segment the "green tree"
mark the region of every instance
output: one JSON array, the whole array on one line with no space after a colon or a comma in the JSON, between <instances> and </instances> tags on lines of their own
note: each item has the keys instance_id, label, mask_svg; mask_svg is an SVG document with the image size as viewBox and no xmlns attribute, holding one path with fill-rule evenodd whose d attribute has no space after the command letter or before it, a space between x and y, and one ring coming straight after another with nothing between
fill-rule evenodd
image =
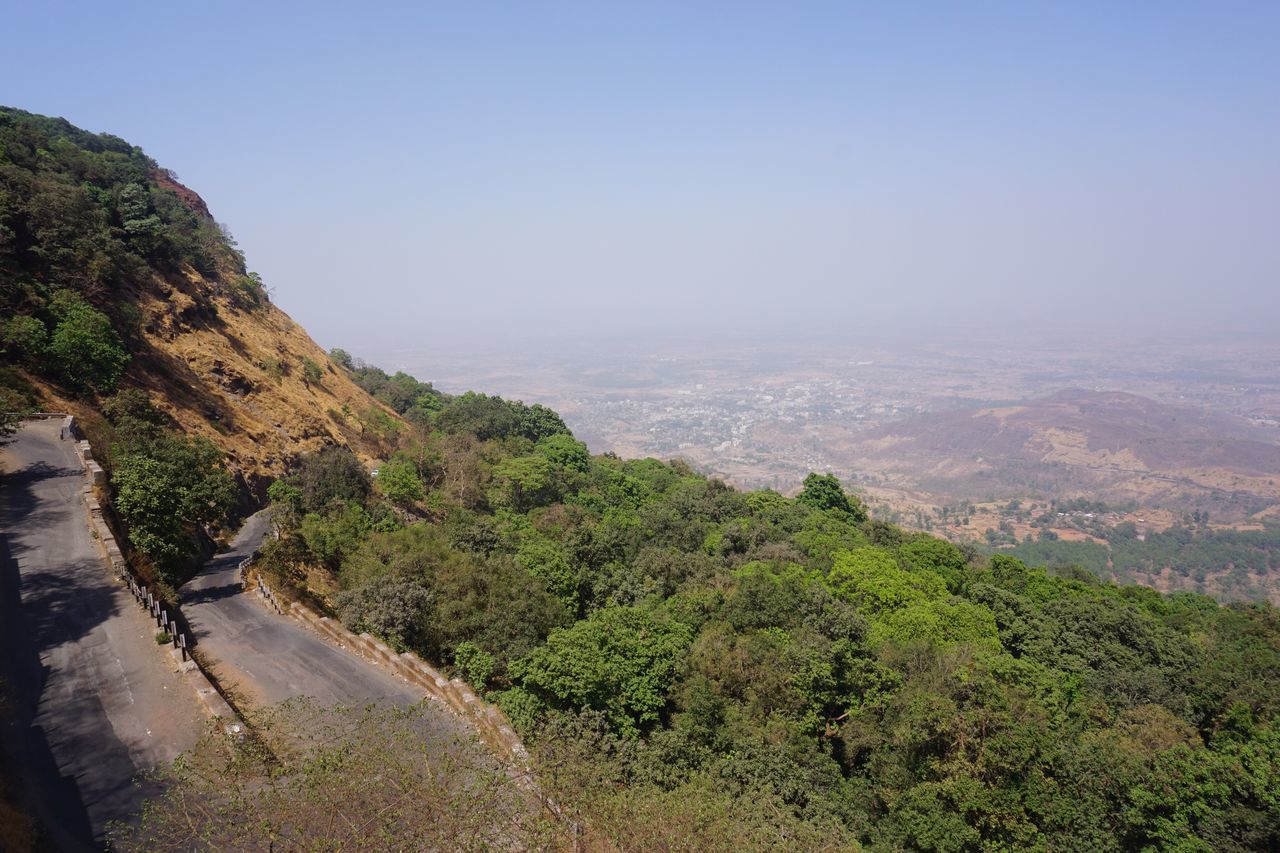
<instances>
[{"instance_id":1,"label":"green tree","mask_svg":"<svg viewBox=\"0 0 1280 853\"><path fill-rule=\"evenodd\" d=\"M186 558L194 552L194 536L197 526L224 521L236 498L235 483L222 464L221 453L208 441L187 441L174 437L166 437L143 452L125 453L114 460L111 480L116 508L134 545L172 578Z\"/></svg>"},{"instance_id":2,"label":"green tree","mask_svg":"<svg viewBox=\"0 0 1280 853\"><path fill-rule=\"evenodd\" d=\"M561 432L550 435L538 441L534 451L545 458L554 465L567 471L586 473L590 467L591 457L586 445L576 440L570 434Z\"/></svg>"},{"instance_id":3,"label":"green tree","mask_svg":"<svg viewBox=\"0 0 1280 853\"><path fill-rule=\"evenodd\" d=\"M493 485L490 490L490 499L496 506L508 508L521 513L526 512L534 507L547 505L557 500L560 496L555 466L545 457L538 455L508 457L493 467Z\"/></svg>"},{"instance_id":4,"label":"green tree","mask_svg":"<svg viewBox=\"0 0 1280 853\"><path fill-rule=\"evenodd\" d=\"M289 478L290 483L302 490L302 508L304 512L316 512L335 500L364 502L371 490L371 480L365 468L349 449L337 447L330 447L304 457L296 474Z\"/></svg>"},{"instance_id":5,"label":"green tree","mask_svg":"<svg viewBox=\"0 0 1280 853\"><path fill-rule=\"evenodd\" d=\"M943 646L965 643L987 647L996 650L1001 648L997 627L993 614L984 606L961 600L933 600L915 603L882 614L871 622L870 639L875 644L886 642L903 643L924 640Z\"/></svg>"},{"instance_id":6,"label":"green tree","mask_svg":"<svg viewBox=\"0 0 1280 853\"><path fill-rule=\"evenodd\" d=\"M47 347L48 360L57 375L78 390L108 391L113 390L129 361L129 356L106 315L95 310L77 297L62 300L62 305L54 309L60 318Z\"/></svg>"},{"instance_id":7,"label":"green tree","mask_svg":"<svg viewBox=\"0 0 1280 853\"><path fill-rule=\"evenodd\" d=\"M828 583L835 594L858 605L860 609L871 614L945 598L947 594L946 583L942 577L930 571L907 571L901 568L888 552L872 545L836 554L833 567L828 576Z\"/></svg>"},{"instance_id":8,"label":"green tree","mask_svg":"<svg viewBox=\"0 0 1280 853\"><path fill-rule=\"evenodd\" d=\"M293 512L301 512L303 496L301 489L282 480L272 481L267 490L268 499L271 503L279 505Z\"/></svg>"},{"instance_id":9,"label":"green tree","mask_svg":"<svg viewBox=\"0 0 1280 853\"><path fill-rule=\"evenodd\" d=\"M484 690L495 669L495 661L492 655L470 642L466 640L457 646L454 653L454 662L456 666L470 684L479 690Z\"/></svg>"},{"instance_id":10,"label":"green tree","mask_svg":"<svg viewBox=\"0 0 1280 853\"><path fill-rule=\"evenodd\" d=\"M469 641L494 656L497 677L504 675L508 660L524 655L543 642L549 631L566 620L563 607L546 590L545 585L509 558L493 557L485 560L452 549L445 531L432 524L416 524L391 533L372 533L342 565L341 580L346 589L356 589L388 574L411 579L431 591L434 604L431 614L420 622L416 650L439 661L451 657L458 644Z\"/></svg>"},{"instance_id":11,"label":"green tree","mask_svg":"<svg viewBox=\"0 0 1280 853\"><path fill-rule=\"evenodd\" d=\"M568 434L569 430L559 415L553 410L539 404L534 404L530 406L518 402L511 405L516 409L520 434L532 441L537 442L558 434Z\"/></svg>"},{"instance_id":12,"label":"green tree","mask_svg":"<svg viewBox=\"0 0 1280 853\"><path fill-rule=\"evenodd\" d=\"M44 355L48 342L48 332L44 324L34 316L14 316L6 321L0 321L0 352L12 360L35 366L39 364Z\"/></svg>"},{"instance_id":13,"label":"green tree","mask_svg":"<svg viewBox=\"0 0 1280 853\"><path fill-rule=\"evenodd\" d=\"M430 589L414 579L400 575L385 574L356 589L340 593L337 600L338 610L343 622L354 631L371 633L379 637L399 652L423 646L423 632L432 612L433 597Z\"/></svg>"},{"instance_id":14,"label":"green tree","mask_svg":"<svg viewBox=\"0 0 1280 853\"><path fill-rule=\"evenodd\" d=\"M604 712L613 727L622 735L634 737L657 722L678 662L693 638L691 628L635 607L611 607L595 612L587 619L551 633L544 646L512 666L513 676L527 689L553 706L567 709L590 708Z\"/></svg>"},{"instance_id":15,"label":"green tree","mask_svg":"<svg viewBox=\"0 0 1280 853\"><path fill-rule=\"evenodd\" d=\"M423 486L414 463L408 459L398 458L389 461L380 467L375 482L377 490L393 503L403 506L408 506L424 498Z\"/></svg>"},{"instance_id":16,"label":"green tree","mask_svg":"<svg viewBox=\"0 0 1280 853\"><path fill-rule=\"evenodd\" d=\"M920 535L900 545L899 553L906 564L918 569L934 572L945 578L949 590L954 593L959 592L964 583L967 564L966 555L952 543L930 536Z\"/></svg>"},{"instance_id":17,"label":"green tree","mask_svg":"<svg viewBox=\"0 0 1280 853\"><path fill-rule=\"evenodd\" d=\"M850 516L859 522L866 521L866 511L860 502L845 493L839 481L834 475L811 473L804 480L803 487L796 499L801 503L818 510L839 512Z\"/></svg>"},{"instance_id":18,"label":"green tree","mask_svg":"<svg viewBox=\"0 0 1280 853\"><path fill-rule=\"evenodd\" d=\"M299 533L313 555L319 560L334 568L340 566L344 559L356 551L373 528L373 519L361 504L354 501L335 501L327 506L323 513L315 512L306 514L301 521Z\"/></svg>"},{"instance_id":19,"label":"green tree","mask_svg":"<svg viewBox=\"0 0 1280 853\"><path fill-rule=\"evenodd\" d=\"M454 433L468 432L483 440L497 439L518 433L519 417L506 402L499 397L467 392L451 400L439 414L437 422L443 430Z\"/></svg>"},{"instance_id":20,"label":"green tree","mask_svg":"<svg viewBox=\"0 0 1280 853\"><path fill-rule=\"evenodd\" d=\"M122 229L129 242L141 256L151 258L160 256L165 245L166 229L164 223L152 207L150 192L143 184L134 182L127 184L120 190L117 207L121 220Z\"/></svg>"},{"instance_id":21,"label":"green tree","mask_svg":"<svg viewBox=\"0 0 1280 853\"><path fill-rule=\"evenodd\" d=\"M570 565L561 551L552 543L540 540L530 542L520 548L516 556L516 561L533 575L543 581L551 593L561 600L568 612L576 614L579 608L579 591L578 574Z\"/></svg>"}]
</instances>

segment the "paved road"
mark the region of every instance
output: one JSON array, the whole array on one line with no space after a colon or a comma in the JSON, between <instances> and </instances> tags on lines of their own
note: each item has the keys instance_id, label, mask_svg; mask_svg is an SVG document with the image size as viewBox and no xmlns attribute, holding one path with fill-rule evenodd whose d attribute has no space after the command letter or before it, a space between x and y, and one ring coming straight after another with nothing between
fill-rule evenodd
<instances>
[{"instance_id":1,"label":"paved road","mask_svg":"<svg viewBox=\"0 0 1280 853\"><path fill-rule=\"evenodd\" d=\"M228 551L215 557L182 591L182 608L196 638L197 647L211 662L221 684L229 685L233 692L260 706L297 696L309 696L324 704L386 701L406 706L423 700L426 692L350 652L326 641L291 617L278 615L253 594L241 593L237 564L260 545L269 530L264 512L248 519ZM442 708L437 708L441 735L467 735L462 722Z\"/></svg>"},{"instance_id":2,"label":"paved road","mask_svg":"<svg viewBox=\"0 0 1280 853\"><path fill-rule=\"evenodd\" d=\"M28 421L0 452L0 655L8 705L0 737L33 810L43 822L54 849L75 851L99 846L107 821L126 818L154 788L134 786L131 781L138 772L168 761L193 744L208 726L193 691L179 676L170 656L154 642L154 628L122 585L110 576L89 531L81 493L85 480L71 440L59 440L61 420Z\"/></svg>"}]
</instances>

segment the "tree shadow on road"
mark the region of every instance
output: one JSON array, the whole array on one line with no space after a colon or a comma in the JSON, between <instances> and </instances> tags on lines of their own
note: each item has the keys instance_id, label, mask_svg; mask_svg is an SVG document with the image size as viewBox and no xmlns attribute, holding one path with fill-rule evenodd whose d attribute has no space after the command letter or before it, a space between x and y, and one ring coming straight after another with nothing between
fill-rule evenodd
<instances>
[{"instance_id":1,"label":"tree shadow on road","mask_svg":"<svg viewBox=\"0 0 1280 853\"><path fill-rule=\"evenodd\" d=\"M7 684L6 704L0 715L0 739L7 767L22 784L14 786L14 791L24 802L29 811L38 818L42 832L54 849L91 849L93 835L86 807L75 779L62 773L57 765L47 731L36 719L50 671L41 661L41 645L35 641L24 619L21 606L19 565L8 546L8 535L0 532L0 612L3 616L0 632L0 669Z\"/></svg>"},{"instance_id":2,"label":"tree shadow on road","mask_svg":"<svg viewBox=\"0 0 1280 853\"><path fill-rule=\"evenodd\" d=\"M0 738L7 770L22 782L14 789L39 821L44 840L52 850L97 849L85 785L112 775L128 780L134 771L127 747L116 738L97 696L72 695L53 697L50 682L56 657L70 650L105 621L120 613L112 582L100 558L59 559L48 556L62 552L69 524L86 523L79 497L81 471L39 460L0 477L0 675L6 683L7 700L0 716ZM140 800L136 794L97 784L92 807L98 815L115 808L133 809ZM60 761L89 759L95 780L78 778L59 765Z\"/></svg>"}]
</instances>

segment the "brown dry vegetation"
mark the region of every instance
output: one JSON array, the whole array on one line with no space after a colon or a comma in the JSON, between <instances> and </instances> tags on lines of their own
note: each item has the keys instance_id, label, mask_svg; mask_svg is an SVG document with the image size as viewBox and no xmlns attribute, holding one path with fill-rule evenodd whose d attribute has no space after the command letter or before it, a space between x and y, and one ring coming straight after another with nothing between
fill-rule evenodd
<instances>
[{"instance_id":1,"label":"brown dry vegetation","mask_svg":"<svg viewBox=\"0 0 1280 853\"><path fill-rule=\"evenodd\" d=\"M922 415L853 437L845 451L847 466L885 490L927 493L937 505L962 499L983 500L1023 497L1087 497L1114 503L1133 503L1146 508L1190 509L1213 505L1214 518L1241 524L1280 501L1280 447L1266 434L1239 418L1164 404L1135 395L1069 390L1017 407ZM1225 501L1233 494L1249 499Z\"/></svg>"},{"instance_id":2,"label":"brown dry vegetation","mask_svg":"<svg viewBox=\"0 0 1280 853\"><path fill-rule=\"evenodd\" d=\"M15 805L7 791L0 793L0 849L14 853L21 853L36 849L37 834L34 821L31 816Z\"/></svg>"},{"instance_id":3,"label":"brown dry vegetation","mask_svg":"<svg viewBox=\"0 0 1280 853\"><path fill-rule=\"evenodd\" d=\"M186 275L154 276L145 288L123 295L142 312L132 349L133 357L120 387L144 388L156 406L171 416L186 435L207 437L227 455L229 467L253 487L282 473L296 456L332 443L348 446L367 462L383 457L390 450L390 435L366 423L372 409L399 425L400 418L357 386L287 314L266 300L256 307L236 298L235 272L228 267L207 278L188 268ZM96 417L91 407L62 393L47 383L32 379L48 407L79 413L91 427ZM194 191L167 181L194 210L208 217L207 208ZM304 379L304 358L321 366L321 379L311 383Z\"/></svg>"}]
</instances>

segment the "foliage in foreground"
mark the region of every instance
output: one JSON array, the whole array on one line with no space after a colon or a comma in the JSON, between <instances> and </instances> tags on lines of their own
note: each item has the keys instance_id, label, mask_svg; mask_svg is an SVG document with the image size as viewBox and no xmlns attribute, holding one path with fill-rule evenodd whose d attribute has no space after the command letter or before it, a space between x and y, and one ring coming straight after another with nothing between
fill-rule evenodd
<instances>
[{"instance_id":1,"label":"foliage in foreground","mask_svg":"<svg viewBox=\"0 0 1280 853\"><path fill-rule=\"evenodd\" d=\"M292 700L259 713L252 720L254 735L240 742L220 733L211 734L157 776L166 794L147 804L135 825L114 827L112 842L121 850L360 849L364 850L491 849L544 849L552 846L560 829L516 778L500 769L471 741L441 733L441 711L430 707L396 708L380 705L323 708L307 700Z\"/></svg>"},{"instance_id":2,"label":"foliage in foreground","mask_svg":"<svg viewBox=\"0 0 1280 853\"><path fill-rule=\"evenodd\" d=\"M512 769L499 767L471 741L440 735L441 710L428 706L400 709L383 706L321 707L307 700L291 700L254 716L254 735L242 742L214 733L156 776L166 793L148 804L134 824L114 826L110 836L115 849L158 851L269 849L342 850L565 850L577 843L590 849L651 850L760 850L799 845L809 849L851 849L838 827L805 826L782 803L766 798L738 799L704 779L673 792L627 790L600 759L566 743L537 768L538 787Z\"/></svg>"}]
</instances>

